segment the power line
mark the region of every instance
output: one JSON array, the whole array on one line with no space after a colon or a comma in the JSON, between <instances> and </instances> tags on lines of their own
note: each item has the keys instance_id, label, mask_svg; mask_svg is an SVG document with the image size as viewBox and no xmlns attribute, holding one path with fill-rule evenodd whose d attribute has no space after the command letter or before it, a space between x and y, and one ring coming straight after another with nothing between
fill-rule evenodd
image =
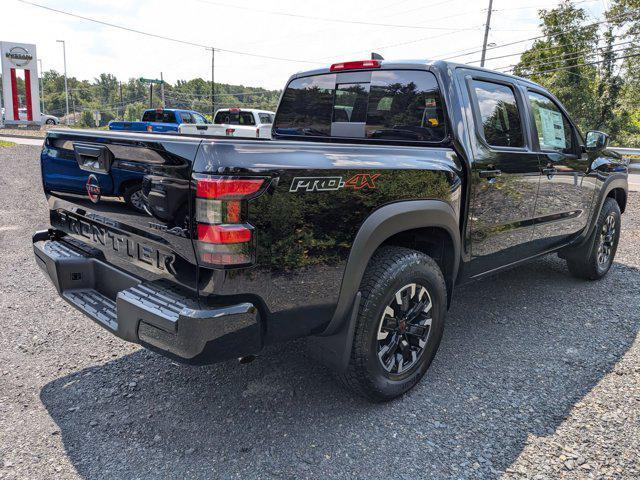
<instances>
[{"instance_id":1,"label":"power line","mask_svg":"<svg viewBox=\"0 0 640 480\"><path fill-rule=\"evenodd\" d=\"M554 6L545 7L538 5L528 5L530 6L512 7L506 8L494 9L495 12L502 11L512 11L516 10L535 9L546 9ZM572 4L575 5L586 3L595 3L601 0L582 0L580 1L572 1Z\"/></svg>"},{"instance_id":2,"label":"power line","mask_svg":"<svg viewBox=\"0 0 640 480\"><path fill-rule=\"evenodd\" d=\"M591 62L588 62L571 66L568 66L551 69L543 70L531 73L522 76L528 78L532 76L537 75L559 71L572 69L578 67L593 65L599 64L608 61L607 59L603 60ZM629 58L640 57L640 53L634 54L617 57L616 60L620 60Z\"/></svg>"},{"instance_id":3,"label":"power line","mask_svg":"<svg viewBox=\"0 0 640 480\"><path fill-rule=\"evenodd\" d=\"M537 48L536 51L545 51L559 49L557 48L570 47L576 45L582 42L572 42L570 43L565 43L554 45L549 47L541 48ZM486 60L492 60L506 58L521 55L529 51L530 50L526 50L499 56L487 58ZM479 62L479 60L472 60L465 63L475 63ZM626 43L634 43L632 42L623 42ZM502 68L507 68L505 67L499 67Z\"/></svg>"},{"instance_id":4,"label":"power line","mask_svg":"<svg viewBox=\"0 0 640 480\"><path fill-rule=\"evenodd\" d=\"M276 91L265 91L263 92L250 92L228 93L217 93L214 97L233 96L242 96L273 95ZM211 94L198 94L190 93L175 91L167 91L166 94L173 96L180 96L195 97L199 98L204 97L209 98Z\"/></svg>"},{"instance_id":5,"label":"power line","mask_svg":"<svg viewBox=\"0 0 640 480\"><path fill-rule=\"evenodd\" d=\"M560 62L573 60L582 56L586 53L607 49L609 46L599 47L591 48L576 52L569 52L551 60L546 59L528 64L523 67L527 68L552 64ZM501 70L512 71L520 64L509 65L495 68L495 70ZM610 45L612 46L609 47L616 47L636 42L630 41ZM615 52L635 47L628 47L617 50L611 50Z\"/></svg>"},{"instance_id":6,"label":"power line","mask_svg":"<svg viewBox=\"0 0 640 480\"><path fill-rule=\"evenodd\" d=\"M242 51L220 48L198 43L143 31L128 27L69 12L26 0L16 0L22 3L57 13L118 29L151 37L186 45L208 49L212 48L216 51L240 55L276 60L300 63L316 63L318 62L257 54Z\"/></svg>"},{"instance_id":7,"label":"power line","mask_svg":"<svg viewBox=\"0 0 640 480\"><path fill-rule=\"evenodd\" d=\"M438 30L452 30L452 28L431 26L417 25L391 24L342 19L298 14L287 12L267 10L268 9L259 9L252 7L225 4L208 0L197 0L198 2L219 7L236 9L273 15L312 20L345 24L398 28L411 29Z\"/></svg>"},{"instance_id":8,"label":"power line","mask_svg":"<svg viewBox=\"0 0 640 480\"><path fill-rule=\"evenodd\" d=\"M463 30L453 30L455 31L447 32L442 34L434 35L404 42L403 42L381 46L376 46L365 49L342 54L338 55L333 55L319 58L316 60L324 60L339 57L343 57L349 55L356 54L364 52L376 51L381 50L386 48L390 48L407 45L409 44L418 43L422 41L445 37L457 33Z\"/></svg>"},{"instance_id":9,"label":"power line","mask_svg":"<svg viewBox=\"0 0 640 480\"><path fill-rule=\"evenodd\" d=\"M487 50L492 50L526 42L528 41L535 40L542 38L553 38L560 35L566 34L566 32L556 33L558 34L548 35L541 35L507 43L493 47L488 47ZM448 60L482 52L482 49L468 52L442 58L440 60ZM611 20L604 20L585 25L578 26L577 29L582 29L603 24L612 23L616 20L609 19ZM623 17L631 12L627 12L619 15L613 18ZM638 8L637 11L640 11Z\"/></svg>"}]
</instances>

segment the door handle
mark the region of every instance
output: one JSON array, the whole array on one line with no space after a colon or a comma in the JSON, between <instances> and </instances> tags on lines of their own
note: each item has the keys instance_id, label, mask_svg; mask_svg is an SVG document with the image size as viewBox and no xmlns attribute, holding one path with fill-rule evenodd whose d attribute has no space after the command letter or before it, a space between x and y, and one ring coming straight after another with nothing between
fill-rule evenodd
<instances>
[{"instance_id":1,"label":"door handle","mask_svg":"<svg viewBox=\"0 0 640 480\"><path fill-rule=\"evenodd\" d=\"M501 170L497 169L492 169L494 170L480 170L479 173L479 177L482 178L490 179L495 178L501 175L502 174Z\"/></svg>"}]
</instances>

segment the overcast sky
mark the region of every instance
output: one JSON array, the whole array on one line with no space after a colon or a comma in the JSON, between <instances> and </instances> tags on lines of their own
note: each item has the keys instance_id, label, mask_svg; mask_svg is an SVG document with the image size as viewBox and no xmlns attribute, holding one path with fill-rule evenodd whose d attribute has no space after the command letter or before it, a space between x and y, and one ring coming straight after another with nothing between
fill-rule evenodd
<instances>
[{"instance_id":1,"label":"overcast sky","mask_svg":"<svg viewBox=\"0 0 640 480\"><path fill-rule=\"evenodd\" d=\"M282 60L254 57L226 52L216 52L215 76L217 82L281 89L289 74L341 61L368 58L369 52L376 51L388 59L439 58L480 49L482 44L488 1L452 0L261 0L33 0L34 3L130 28L217 48L288 59ZM133 33L43 9L14 0L1 0L0 41L12 41L36 44L45 69L63 70L62 49L57 39L66 39L68 75L90 80L102 72L112 73L122 80L134 77L159 78L161 71L168 82L199 77L209 80L211 76L211 54L203 47L186 45ZM499 45L539 35L537 9L556 6L559 0L494 0L489 41ZM595 21L601 17L606 6L606 0L576 1ZM488 58L520 52L528 46L530 42L488 51ZM494 69L516 63L518 56L488 60L487 66ZM469 62L480 59L480 53L471 53L455 61Z\"/></svg>"}]
</instances>

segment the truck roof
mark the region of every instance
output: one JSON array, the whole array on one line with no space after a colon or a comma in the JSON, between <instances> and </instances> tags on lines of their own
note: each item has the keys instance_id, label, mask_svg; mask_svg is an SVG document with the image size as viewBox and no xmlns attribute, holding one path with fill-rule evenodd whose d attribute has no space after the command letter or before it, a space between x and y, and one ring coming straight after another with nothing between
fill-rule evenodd
<instances>
[{"instance_id":1,"label":"truck roof","mask_svg":"<svg viewBox=\"0 0 640 480\"><path fill-rule=\"evenodd\" d=\"M194 110L185 109L173 108L149 108L144 110L144 112L151 111L159 111L157 110L172 112L190 112L201 113Z\"/></svg>"},{"instance_id":2,"label":"truck roof","mask_svg":"<svg viewBox=\"0 0 640 480\"><path fill-rule=\"evenodd\" d=\"M458 68L465 68L495 74L514 79L527 83L533 86L541 87L540 85L528 79L521 77L473 65L466 64L441 60L419 59L408 59L404 60L380 60L380 69L386 70L415 68L416 69L423 69L454 70ZM291 76L288 83L293 79L307 76L332 73L330 66L325 67L312 70L298 72Z\"/></svg>"},{"instance_id":3,"label":"truck roof","mask_svg":"<svg viewBox=\"0 0 640 480\"><path fill-rule=\"evenodd\" d=\"M223 112L233 110L241 111L246 112L262 113L275 114L275 112L267 110L256 109L239 107L231 107L229 108L223 108L216 110L216 114L218 112Z\"/></svg>"}]
</instances>

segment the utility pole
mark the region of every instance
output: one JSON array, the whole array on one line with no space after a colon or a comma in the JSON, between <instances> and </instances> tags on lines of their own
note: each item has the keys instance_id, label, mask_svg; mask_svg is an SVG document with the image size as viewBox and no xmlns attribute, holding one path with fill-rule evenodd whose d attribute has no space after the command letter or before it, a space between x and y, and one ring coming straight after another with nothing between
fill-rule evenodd
<instances>
[{"instance_id":1,"label":"utility pole","mask_svg":"<svg viewBox=\"0 0 640 480\"><path fill-rule=\"evenodd\" d=\"M76 113L75 102L75 98L72 91L71 100L72 98L73 119L73 122L75 125L76 121Z\"/></svg>"},{"instance_id":2,"label":"utility pole","mask_svg":"<svg viewBox=\"0 0 640 480\"><path fill-rule=\"evenodd\" d=\"M64 40L57 40L58 43L62 43L63 49L64 72L64 84L65 88L66 108L66 123L68 126L69 122L68 118L69 116L69 99L67 79L66 55L66 45Z\"/></svg>"},{"instance_id":3,"label":"utility pole","mask_svg":"<svg viewBox=\"0 0 640 480\"><path fill-rule=\"evenodd\" d=\"M215 58L215 49L212 47L206 49L211 51L211 91L210 95L211 99L210 98L211 104L211 110L212 124L214 120L215 110L215 78L214 74Z\"/></svg>"},{"instance_id":4,"label":"utility pole","mask_svg":"<svg viewBox=\"0 0 640 480\"><path fill-rule=\"evenodd\" d=\"M493 0L489 0L489 5L487 14L487 18L485 28L484 39L480 67L484 67L485 63L485 59L488 39L488 34L489 34Z\"/></svg>"},{"instance_id":5,"label":"utility pole","mask_svg":"<svg viewBox=\"0 0 640 480\"><path fill-rule=\"evenodd\" d=\"M161 83L160 84L161 94L161 98L163 109L165 106L165 94L164 89L163 74L164 73L160 72L160 79Z\"/></svg>"},{"instance_id":6,"label":"utility pole","mask_svg":"<svg viewBox=\"0 0 640 480\"><path fill-rule=\"evenodd\" d=\"M39 77L40 83L40 89L41 109L41 113L44 114L44 92L43 73L42 60L38 58L39 69L40 73Z\"/></svg>"},{"instance_id":7,"label":"utility pole","mask_svg":"<svg viewBox=\"0 0 640 480\"><path fill-rule=\"evenodd\" d=\"M124 109L123 94L122 83L120 80L119 85L120 101L122 112L122 116L121 118L124 122Z\"/></svg>"},{"instance_id":8,"label":"utility pole","mask_svg":"<svg viewBox=\"0 0 640 480\"><path fill-rule=\"evenodd\" d=\"M153 83L150 83L150 95L149 99L150 105L149 103L149 108L153 108Z\"/></svg>"}]
</instances>

